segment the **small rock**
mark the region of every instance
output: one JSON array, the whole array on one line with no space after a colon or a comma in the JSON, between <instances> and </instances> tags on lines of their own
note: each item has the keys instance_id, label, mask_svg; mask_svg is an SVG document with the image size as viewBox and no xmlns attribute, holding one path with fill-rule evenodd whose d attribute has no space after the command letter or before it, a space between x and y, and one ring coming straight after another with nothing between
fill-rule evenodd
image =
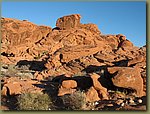
<instances>
[{"instance_id":1,"label":"small rock","mask_svg":"<svg viewBox=\"0 0 150 114\"><path fill-rule=\"evenodd\" d=\"M147 66L143 66L144 70L146 67Z\"/></svg>"},{"instance_id":2,"label":"small rock","mask_svg":"<svg viewBox=\"0 0 150 114\"><path fill-rule=\"evenodd\" d=\"M96 101L95 104L96 105L98 105L100 103Z\"/></svg>"},{"instance_id":3,"label":"small rock","mask_svg":"<svg viewBox=\"0 0 150 114\"><path fill-rule=\"evenodd\" d=\"M107 106L111 107L115 105L112 104L107 104Z\"/></svg>"},{"instance_id":4,"label":"small rock","mask_svg":"<svg viewBox=\"0 0 150 114\"><path fill-rule=\"evenodd\" d=\"M135 102L131 97L129 100L129 105L137 105Z\"/></svg>"},{"instance_id":5,"label":"small rock","mask_svg":"<svg viewBox=\"0 0 150 114\"><path fill-rule=\"evenodd\" d=\"M7 87L4 86L1 91L1 95L7 96Z\"/></svg>"},{"instance_id":6,"label":"small rock","mask_svg":"<svg viewBox=\"0 0 150 114\"><path fill-rule=\"evenodd\" d=\"M62 83L62 87L65 88L69 89L72 88L76 88L77 86L77 82L74 80L64 80Z\"/></svg>"},{"instance_id":7,"label":"small rock","mask_svg":"<svg viewBox=\"0 0 150 114\"><path fill-rule=\"evenodd\" d=\"M123 103L123 100L120 99L116 101L117 106L118 105L122 105L120 104Z\"/></svg>"},{"instance_id":8,"label":"small rock","mask_svg":"<svg viewBox=\"0 0 150 114\"><path fill-rule=\"evenodd\" d=\"M93 102L100 100L100 99L97 92L94 87L91 87L91 89L90 87L86 93L85 92L86 96L86 101ZM95 103L94 104L95 106Z\"/></svg>"},{"instance_id":9,"label":"small rock","mask_svg":"<svg viewBox=\"0 0 150 114\"><path fill-rule=\"evenodd\" d=\"M140 99L139 98L138 103L142 103L142 100Z\"/></svg>"},{"instance_id":10,"label":"small rock","mask_svg":"<svg viewBox=\"0 0 150 114\"><path fill-rule=\"evenodd\" d=\"M131 99L130 98L129 103L134 103L134 101L135 100Z\"/></svg>"},{"instance_id":11,"label":"small rock","mask_svg":"<svg viewBox=\"0 0 150 114\"><path fill-rule=\"evenodd\" d=\"M125 103L121 103L120 107L121 105L122 107L125 106Z\"/></svg>"},{"instance_id":12,"label":"small rock","mask_svg":"<svg viewBox=\"0 0 150 114\"><path fill-rule=\"evenodd\" d=\"M130 105L138 105L134 102L130 103L128 104Z\"/></svg>"}]
</instances>

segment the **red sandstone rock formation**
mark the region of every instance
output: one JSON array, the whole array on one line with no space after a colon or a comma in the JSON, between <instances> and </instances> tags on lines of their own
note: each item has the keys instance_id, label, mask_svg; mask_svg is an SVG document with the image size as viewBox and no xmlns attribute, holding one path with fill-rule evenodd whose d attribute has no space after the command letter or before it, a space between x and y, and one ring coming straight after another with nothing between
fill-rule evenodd
<instances>
[{"instance_id":1,"label":"red sandstone rock formation","mask_svg":"<svg viewBox=\"0 0 150 114\"><path fill-rule=\"evenodd\" d=\"M135 90L138 96L146 95L146 46L139 48L133 45L133 43L128 40L125 35L120 34L116 35L102 35L96 24L81 24L80 21L81 17L78 13L74 15L70 15L59 18L56 23L56 28L52 29L51 27L45 26L39 26L27 21L22 21L14 19L6 18L1 18L2 27L1 31L2 35L1 43L2 41L1 56L1 60L3 64L16 64L22 60L42 62L47 69L39 70L34 74L35 79L42 80L52 76L64 75L67 77L72 77L75 75L82 74L82 70L87 73L96 72L101 70L101 67L106 67L110 74L116 72L115 76L108 80L111 80L115 86L126 88L130 88ZM107 89L102 87L98 80L92 76L93 82L94 83L93 87L88 90L87 95L95 97L96 100L101 99L96 95L91 94L91 91L95 91L99 94L105 99L107 99ZM10 94L21 94L23 89L20 87L20 81L9 81L10 83L7 82L3 87L3 93L6 95L8 89L10 92ZM61 96L67 93L71 93L75 91L74 87L76 87L76 82L64 81L60 87L58 96ZM16 92L13 88L13 86L17 87ZM107 80L109 76L104 73L107 78L105 79ZM25 82L21 82L21 83L25 84L21 86L26 86ZM107 84L110 85L110 83Z\"/></svg>"},{"instance_id":2,"label":"red sandstone rock formation","mask_svg":"<svg viewBox=\"0 0 150 114\"><path fill-rule=\"evenodd\" d=\"M112 78L112 81L115 86L120 87L132 89L136 92L137 96L141 97L142 95L143 97L143 81L141 76L140 71L138 68L134 68L122 67L111 67L113 68L108 68L108 72L111 74L114 74ZM116 72L116 76L115 74Z\"/></svg>"}]
</instances>

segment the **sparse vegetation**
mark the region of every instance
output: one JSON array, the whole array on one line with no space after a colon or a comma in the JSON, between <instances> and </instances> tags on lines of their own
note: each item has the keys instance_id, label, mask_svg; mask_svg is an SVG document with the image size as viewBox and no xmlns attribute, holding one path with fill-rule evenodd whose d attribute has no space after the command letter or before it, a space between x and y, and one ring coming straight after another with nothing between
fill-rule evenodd
<instances>
[{"instance_id":1,"label":"sparse vegetation","mask_svg":"<svg viewBox=\"0 0 150 114\"><path fill-rule=\"evenodd\" d=\"M52 110L53 106L53 104L50 98L47 94L37 93L24 93L26 94L21 94L18 98L18 110Z\"/></svg>"},{"instance_id":2,"label":"sparse vegetation","mask_svg":"<svg viewBox=\"0 0 150 114\"><path fill-rule=\"evenodd\" d=\"M86 76L88 74L84 71L80 72L79 72L73 75L72 77L81 76Z\"/></svg>"},{"instance_id":3,"label":"sparse vegetation","mask_svg":"<svg viewBox=\"0 0 150 114\"><path fill-rule=\"evenodd\" d=\"M72 14L67 16L61 17L56 21L56 27L52 28L44 25L39 26L31 22L24 22L16 19L6 18L1 18L2 26L2 37L1 44L2 42L1 59L1 89L2 93L0 110L6 110L4 109L12 110L70 110L109 110L139 110L139 108L146 110L147 104L147 96L146 91L147 87L146 64L146 45L141 48L133 45L133 43L122 34L112 35L114 34L102 34L97 25L92 23L86 24L82 24L80 21L81 17L80 14ZM132 108L136 106L136 109Z\"/></svg>"},{"instance_id":4,"label":"sparse vegetation","mask_svg":"<svg viewBox=\"0 0 150 114\"><path fill-rule=\"evenodd\" d=\"M42 51L42 52L38 54L38 55L33 58L37 60L38 59L39 59L45 55L49 54L48 53L48 51Z\"/></svg>"},{"instance_id":5,"label":"sparse vegetation","mask_svg":"<svg viewBox=\"0 0 150 114\"><path fill-rule=\"evenodd\" d=\"M83 106L84 106L86 102L85 101L85 96L83 92L79 91L75 92L74 93L69 95L70 94L62 96L61 98L65 107L65 110L83 110Z\"/></svg>"}]
</instances>

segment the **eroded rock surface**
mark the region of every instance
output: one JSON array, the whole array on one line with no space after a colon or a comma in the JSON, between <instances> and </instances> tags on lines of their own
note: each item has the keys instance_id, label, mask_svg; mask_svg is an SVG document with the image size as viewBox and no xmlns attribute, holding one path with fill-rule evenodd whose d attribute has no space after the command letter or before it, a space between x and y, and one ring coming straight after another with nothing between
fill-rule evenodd
<instances>
[{"instance_id":1,"label":"eroded rock surface","mask_svg":"<svg viewBox=\"0 0 150 114\"><path fill-rule=\"evenodd\" d=\"M37 25L25 20L22 21L14 19L8 18L1 18L2 28L1 30L2 34L1 44L2 42L1 51L1 60L2 64L1 68L2 74L2 79L0 79L4 81L2 88L2 94L5 95L21 94L27 91L36 91L41 92L46 90L45 86L40 82L47 80L54 84L59 85L55 90L57 94L56 96L62 96L66 94L71 94L79 89L85 92L87 98L86 100L90 102L94 102L100 100L109 100L109 89L115 90L119 88L134 90L134 94L139 97L146 96L146 45L142 47L136 47L125 35L121 34L114 35L110 34L106 35L101 33L97 25L91 23L85 24L80 23L81 16L78 14L73 14L59 18L56 22L56 27L52 29L51 27L41 25ZM53 81L52 78L60 77L63 76L62 80L57 82ZM51 85L47 84L47 88ZM7 67L12 65L14 67ZM26 74L26 78L22 78L25 76Z\"/></svg>"}]
</instances>

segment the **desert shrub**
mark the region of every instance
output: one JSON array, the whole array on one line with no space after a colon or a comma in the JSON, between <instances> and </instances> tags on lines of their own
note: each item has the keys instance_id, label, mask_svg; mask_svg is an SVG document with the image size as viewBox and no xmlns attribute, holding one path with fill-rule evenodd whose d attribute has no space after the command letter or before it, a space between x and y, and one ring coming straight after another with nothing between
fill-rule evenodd
<instances>
[{"instance_id":1,"label":"desert shrub","mask_svg":"<svg viewBox=\"0 0 150 114\"><path fill-rule=\"evenodd\" d=\"M53 108L53 104L51 99L47 94L37 93L23 93L25 94L21 94L18 98L18 110L52 110Z\"/></svg>"},{"instance_id":2,"label":"desert shrub","mask_svg":"<svg viewBox=\"0 0 150 114\"><path fill-rule=\"evenodd\" d=\"M86 76L87 74L87 73L83 71L84 72L78 72L71 77L83 76Z\"/></svg>"},{"instance_id":3,"label":"desert shrub","mask_svg":"<svg viewBox=\"0 0 150 114\"><path fill-rule=\"evenodd\" d=\"M35 56L34 59L39 59L45 55L49 54L48 53L48 51L42 51L42 52Z\"/></svg>"},{"instance_id":4,"label":"desert shrub","mask_svg":"<svg viewBox=\"0 0 150 114\"><path fill-rule=\"evenodd\" d=\"M80 91L77 91L71 94L68 94L61 97L62 101L63 101L64 109L67 110L82 110L82 109L86 102L85 101L85 97L84 93Z\"/></svg>"}]
</instances>

